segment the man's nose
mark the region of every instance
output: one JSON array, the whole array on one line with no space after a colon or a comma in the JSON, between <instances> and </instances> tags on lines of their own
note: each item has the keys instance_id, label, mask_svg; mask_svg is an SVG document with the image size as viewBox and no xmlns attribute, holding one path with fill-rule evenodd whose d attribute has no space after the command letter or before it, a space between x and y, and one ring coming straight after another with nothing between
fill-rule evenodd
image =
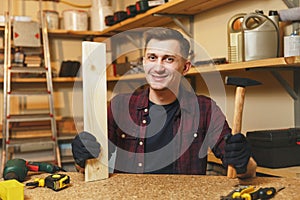
<instances>
[{"instance_id":1,"label":"man's nose","mask_svg":"<svg viewBox=\"0 0 300 200\"><path fill-rule=\"evenodd\" d=\"M164 66L162 62L156 62L154 66L154 70L158 72L164 71L165 70Z\"/></svg>"},{"instance_id":2,"label":"man's nose","mask_svg":"<svg viewBox=\"0 0 300 200\"><path fill-rule=\"evenodd\" d=\"M157 67L157 70L161 70L164 69L164 65L163 60L162 58L158 58L156 61L155 66L156 69Z\"/></svg>"}]
</instances>

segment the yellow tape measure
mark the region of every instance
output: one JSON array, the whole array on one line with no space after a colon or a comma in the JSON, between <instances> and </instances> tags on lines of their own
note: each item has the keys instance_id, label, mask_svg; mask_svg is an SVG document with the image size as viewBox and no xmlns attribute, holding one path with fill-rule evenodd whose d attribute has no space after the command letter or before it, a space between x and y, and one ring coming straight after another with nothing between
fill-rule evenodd
<instances>
[{"instance_id":1,"label":"yellow tape measure","mask_svg":"<svg viewBox=\"0 0 300 200\"><path fill-rule=\"evenodd\" d=\"M58 191L64 188L68 187L68 186L70 183L70 177L68 175L62 174L53 174L46 177L45 182L45 186L54 190L54 191Z\"/></svg>"}]
</instances>

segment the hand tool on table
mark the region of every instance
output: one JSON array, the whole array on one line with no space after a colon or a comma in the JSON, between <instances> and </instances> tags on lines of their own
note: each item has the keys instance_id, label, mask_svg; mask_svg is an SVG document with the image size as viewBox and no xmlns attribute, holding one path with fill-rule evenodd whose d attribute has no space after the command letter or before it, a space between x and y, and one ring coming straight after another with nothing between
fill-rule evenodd
<instances>
[{"instance_id":1,"label":"hand tool on table","mask_svg":"<svg viewBox=\"0 0 300 200\"><path fill-rule=\"evenodd\" d=\"M276 191L277 190L273 187L265 187L265 188L250 186L242 186L242 187L235 189L232 191L226 196L221 196L220 200L255 200L262 199L267 200L265 199L270 199L275 196L276 192L277 192L283 189L283 188L280 189Z\"/></svg>"},{"instance_id":2,"label":"hand tool on table","mask_svg":"<svg viewBox=\"0 0 300 200\"><path fill-rule=\"evenodd\" d=\"M227 76L226 78L225 76L225 84L228 85L232 85L236 86L235 99L234 109L234 113L232 129L232 133L233 135L241 132L242 118L244 102L245 94L245 87L258 85L262 83L259 82L251 79L238 77L231 77ZM231 178L235 178L236 176L236 172L232 165L231 167L229 164L228 168L227 177Z\"/></svg>"},{"instance_id":3,"label":"hand tool on table","mask_svg":"<svg viewBox=\"0 0 300 200\"><path fill-rule=\"evenodd\" d=\"M52 174L44 178L37 178L32 182L30 182L26 183L26 186L39 187L46 187L51 189L55 191L58 191L63 189L69 186L70 182L70 178L68 175L62 174Z\"/></svg>"},{"instance_id":4,"label":"hand tool on table","mask_svg":"<svg viewBox=\"0 0 300 200\"><path fill-rule=\"evenodd\" d=\"M49 163L43 162L37 162L27 161L23 159L15 158L17 159L12 159L7 161L4 168L3 174L3 178L6 180L15 179L21 182L24 181L27 175L28 171L53 173L60 171L65 171L65 170L58 166Z\"/></svg>"}]
</instances>

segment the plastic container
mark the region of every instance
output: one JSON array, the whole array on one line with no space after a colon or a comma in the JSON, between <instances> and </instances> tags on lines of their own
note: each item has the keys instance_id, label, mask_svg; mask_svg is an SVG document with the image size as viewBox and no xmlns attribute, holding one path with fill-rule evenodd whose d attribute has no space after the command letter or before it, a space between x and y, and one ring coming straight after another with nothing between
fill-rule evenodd
<instances>
[{"instance_id":1,"label":"plastic container","mask_svg":"<svg viewBox=\"0 0 300 200\"><path fill-rule=\"evenodd\" d=\"M261 59L279 57L279 31L277 26L271 19L264 15L259 13L251 13L243 17L244 18L242 26L244 33L244 52L245 60L243 61L257 60Z\"/></svg>"},{"instance_id":2,"label":"plastic container","mask_svg":"<svg viewBox=\"0 0 300 200\"><path fill-rule=\"evenodd\" d=\"M296 56L300 56L300 35L296 34L298 33L294 33L288 36L284 36L284 57Z\"/></svg>"},{"instance_id":3,"label":"plastic container","mask_svg":"<svg viewBox=\"0 0 300 200\"><path fill-rule=\"evenodd\" d=\"M108 1L106 0L94 0L92 1L91 14L91 30L96 31L101 31L108 27L105 22L105 17L113 14L112 8L108 5Z\"/></svg>"},{"instance_id":4,"label":"plastic container","mask_svg":"<svg viewBox=\"0 0 300 200\"><path fill-rule=\"evenodd\" d=\"M45 14L47 24L47 28L50 29L59 29L59 13L57 11L51 10L45 10L43 11Z\"/></svg>"},{"instance_id":5,"label":"plastic container","mask_svg":"<svg viewBox=\"0 0 300 200\"><path fill-rule=\"evenodd\" d=\"M2 181L0 183L0 199L5 200L23 200L24 198L24 185L14 179L10 180L8 180Z\"/></svg>"},{"instance_id":6,"label":"plastic container","mask_svg":"<svg viewBox=\"0 0 300 200\"><path fill-rule=\"evenodd\" d=\"M227 26L228 42L228 59L229 63L231 63L242 62L244 58L244 43L242 25L243 20L246 13L240 13L233 16L233 17L229 19Z\"/></svg>"},{"instance_id":7,"label":"plastic container","mask_svg":"<svg viewBox=\"0 0 300 200\"><path fill-rule=\"evenodd\" d=\"M65 30L84 31L88 30L88 14L86 11L80 10L64 10L63 13L63 20L64 28Z\"/></svg>"}]
</instances>

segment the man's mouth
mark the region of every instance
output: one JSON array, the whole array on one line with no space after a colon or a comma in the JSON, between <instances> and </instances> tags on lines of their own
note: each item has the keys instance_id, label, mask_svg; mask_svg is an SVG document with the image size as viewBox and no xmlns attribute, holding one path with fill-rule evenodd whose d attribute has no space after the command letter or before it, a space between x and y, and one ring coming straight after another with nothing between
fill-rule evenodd
<instances>
[{"instance_id":1,"label":"man's mouth","mask_svg":"<svg viewBox=\"0 0 300 200\"><path fill-rule=\"evenodd\" d=\"M168 76L166 75L152 75L154 74L151 75L154 80L162 80L166 78Z\"/></svg>"}]
</instances>

